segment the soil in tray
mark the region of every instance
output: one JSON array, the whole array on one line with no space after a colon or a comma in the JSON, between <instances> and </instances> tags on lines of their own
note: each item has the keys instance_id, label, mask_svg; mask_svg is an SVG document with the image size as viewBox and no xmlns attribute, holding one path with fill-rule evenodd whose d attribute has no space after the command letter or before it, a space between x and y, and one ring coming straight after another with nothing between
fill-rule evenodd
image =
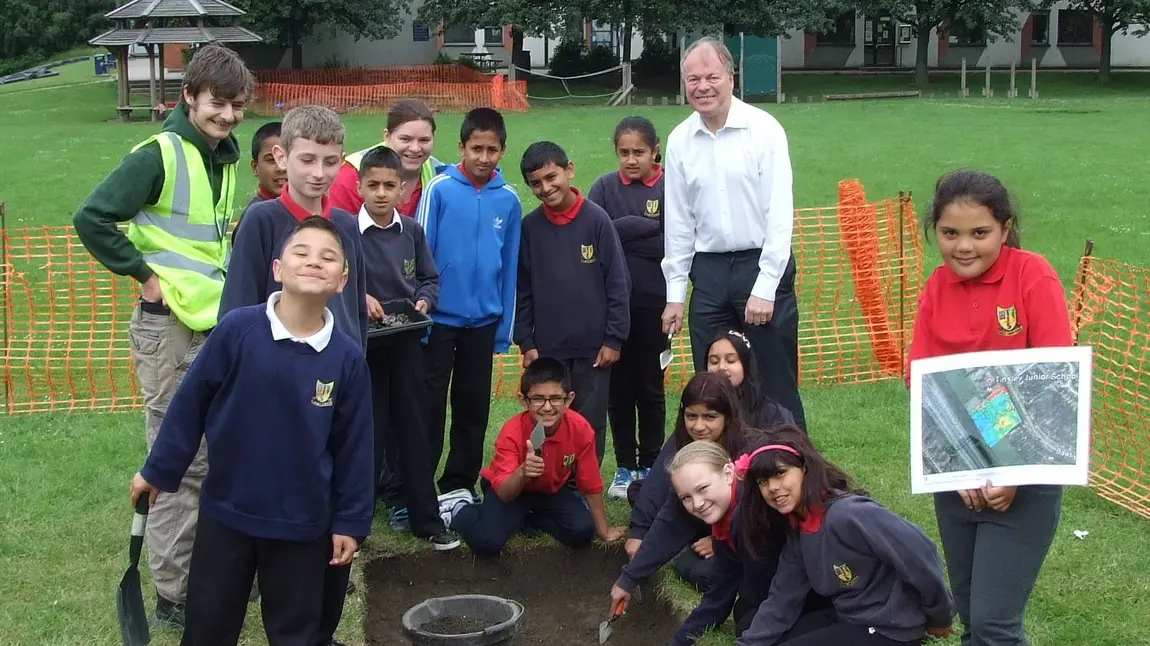
<instances>
[{"instance_id":1,"label":"soil in tray","mask_svg":"<svg viewBox=\"0 0 1150 646\"><path fill-rule=\"evenodd\" d=\"M410 317L405 313L385 315L383 320L369 319L369 331L384 329L412 324Z\"/></svg>"},{"instance_id":2,"label":"soil in tray","mask_svg":"<svg viewBox=\"0 0 1150 646\"><path fill-rule=\"evenodd\" d=\"M525 608L513 646L555 646L598 645L598 625L610 615L609 591L627 557L621 550L592 548L572 550L555 545L508 551L496 559L480 559L465 550L378 558L365 566L366 596L365 638L369 645L398 646L411 643L403 636L401 617L409 608L429 598L457 594L489 594L517 601ZM643 602L632 603L625 615L614 622L610 644L631 646L667 643L680 624L651 588L643 588Z\"/></svg>"},{"instance_id":3,"label":"soil in tray","mask_svg":"<svg viewBox=\"0 0 1150 646\"><path fill-rule=\"evenodd\" d=\"M492 622L480 619L464 616L446 616L424 624L420 630L437 635L460 635L481 632Z\"/></svg>"}]
</instances>

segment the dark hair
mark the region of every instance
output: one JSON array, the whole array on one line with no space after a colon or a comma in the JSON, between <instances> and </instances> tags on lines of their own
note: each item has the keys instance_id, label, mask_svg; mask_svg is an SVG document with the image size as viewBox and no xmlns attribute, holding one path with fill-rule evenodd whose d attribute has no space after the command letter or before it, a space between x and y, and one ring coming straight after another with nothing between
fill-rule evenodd
<instances>
[{"instance_id":1,"label":"dark hair","mask_svg":"<svg viewBox=\"0 0 1150 646\"><path fill-rule=\"evenodd\" d=\"M282 122L274 121L262 125L254 134L252 140L252 159L258 161L259 154L265 141L272 137L279 137L281 133L281 128Z\"/></svg>"},{"instance_id":2,"label":"dark hair","mask_svg":"<svg viewBox=\"0 0 1150 646\"><path fill-rule=\"evenodd\" d=\"M929 217L924 221L924 232L927 239L935 228L945 208L953 203L966 202L987 208L998 223L1005 227L1009 227L1006 245L1015 248L1021 248L1019 230L1019 222L1017 205L1013 197L999 179L984 172L968 169L959 169L941 176L936 183L934 196Z\"/></svg>"},{"instance_id":3,"label":"dark hair","mask_svg":"<svg viewBox=\"0 0 1150 646\"><path fill-rule=\"evenodd\" d=\"M500 140L501 146L506 147L507 132L503 116L495 109L484 107L474 109L467 113L463 120L460 131L460 142L465 144L476 131L494 132Z\"/></svg>"},{"instance_id":4,"label":"dark hair","mask_svg":"<svg viewBox=\"0 0 1150 646\"><path fill-rule=\"evenodd\" d=\"M369 170L373 168L385 168L394 170L398 173L402 173L402 162L398 154L393 150L385 146L376 146L368 151L361 160L359 170L361 177Z\"/></svg>"},{"instance_id":5,"label":"dark hair","mask_svg":"<svg viewBox=\"0 0 1150 646\"><path fill-rule=\"evenodd\" d=\"M388 131L392 131L409 122L416 121L426 121L431 127L433 135L436 128L436 123L431 108L421 100L416 98L401 98L391 105L387 113L386 127Z\"/></svg>"},{"instance_id":6,"label":"dark hair","mask_svg":"<svg viewBox=\"0 0 1150 646\"><path fill-rule=\"evenodd\" d=\"M209 44L198 47L183 73L183 89L194 98L207 89L216 99L248 101L252 97L255 85L254 77L242 59L232 50L220 45Z\"/></svg>"},{"instance_id":7,"label":"dark hair","mask_svg":"<svg viewBox=\"0 0 1150 646\"><path fill-rule=\"evenodd\" d=\"M563 363L557 359L549 357L539 357L530 363L521 375L520 384L521 395L527 396L532 387L546 383L558 383L565 392L569 393L571 389L571 379L569 371Z\"/></svg>"},{"instance_id":8,"label":"dark hair","mask_svg":"<svg viewBox=\"0 0 1150 646\"><path fill-rule=\"evenodd\" d=\"M617 147L621 136L626 133L636 133L642 138L645 144L653 150L657 148L659 141L655 127L651 121L645 117L639 116L629 116L621 120L614 131L613 143ZM654 157L655 163L660 163L662 158L660 153L656 153Z\"/></svg>"},{"instance_id":9,"label":"dark hair","mask_svg":"<svg viewBox=\"0 0 1150 646\"><path fill-rule=\"evenodd\" d=\"M528 179L529 174L551 164L564 168L569 167L570 161L566 153L559 145L549 141L540 141L531 144L525 151L521 159L520 167L524 180Z\"/></svg>"},{"instance_id":10,"label":"dark hair","mask_svg":"<svg viewBox=\"0 0 1150 646\"><path fill-rule=\"evenodd\" d=\"M338 247L341 253L344 253L343 241L338 228L336 224L326 218L316 215L312 215L307 217L296 225L286 239L281 251L281 257L288 247L287 241L289 241L302 231L310 229L325 231L335 238Z\"/></svg>"},{"instance_id":11,"label":"dark hair","mask_svg":"<svg viewBox=\"0 0 1150 646\"><path fill-rule=\"evenodd\" d=\"M684 416L688 407L700 404L723 415L726 421L723 434L718 442L731 456L736 456L741 452L749 430L746 423L744 410L739 400L737 392L726 374L702 372L695 375L688 381L682 392L674 432L675 450L681 449L694 440L687 431Z\"/></svg>"},{"instance_id":12,"label":"dark hair","mask_svg":"<svg viewBox=\"0 0 1150 646\"><path fill-rule=\"evenodd\" d=\"M804 468L801 498L794 509L801 518L813 508L850 493L868 495L863 491L855 488L849 476L835 465L826 460L814 446L806 433L795 425L787 424L766 433L748 438L741 453L749 454L759 447L774 444L788 446L798 452L798 456L783 450L770 450L759 453L751 461L744 478L740 503L744 540L753 559L762 559L778 550L787 532L793 531L791 520L769 506L763 498L758 485L792 467ZM732 453L732 459L737 460L740 456Z\"/></svg>"},{"instance_id":13,"label":"dark hair","mask_svg":"<svg viewBox=\"0 0 1150 646\"><path fill-rule=\"evenodd\" d=\"M735 330L728 330L717 335L707 347L708 356L712 346L720 340L727 340L732 344L743 368L743 381L737 388L738 394L749 425L756 425L761 418L768 417L764 412L775 411L782 408L780 404L767 395L762 386L762 379L758 369L756 360L749 343L744 334Z\"/></svg>"}]
</instances>

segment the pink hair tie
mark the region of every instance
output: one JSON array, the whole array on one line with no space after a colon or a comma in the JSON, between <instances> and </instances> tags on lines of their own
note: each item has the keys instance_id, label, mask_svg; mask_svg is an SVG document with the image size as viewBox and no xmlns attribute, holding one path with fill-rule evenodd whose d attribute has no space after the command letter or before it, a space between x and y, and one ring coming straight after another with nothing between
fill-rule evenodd
<instances>
[{"instance_id":1,"label":"pink hair tie","mask_svg":"<svg viewBox=\"0 0 1150 646\"><path fill-rule=\"evenodd\" d=\"M741 479L744 479L753 459L761 453L770 450L779 450L787 452L801 458L800 453L795 449L789 446L777 444L773 444L760 447L749 454L742 454L734 463L734 469L737 476Z\"/></svg>"}]
</instances>

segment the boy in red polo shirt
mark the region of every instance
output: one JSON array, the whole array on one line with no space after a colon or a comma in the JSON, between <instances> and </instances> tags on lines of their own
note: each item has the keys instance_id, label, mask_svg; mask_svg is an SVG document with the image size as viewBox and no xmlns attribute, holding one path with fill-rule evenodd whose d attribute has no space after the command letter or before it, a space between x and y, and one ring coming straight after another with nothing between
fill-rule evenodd
<instances>
[{"instance_id":1,"label":"boy in red polo shirt","mask_svg":"<svg viewBox=\"0 0 1150 646\"><path fill-rule=\"evenodd\" d=\"M935 232L943 262L928 279L919 306L909 360L969 352L1073 346L1065 293L1057 274L1043 256L1020 249L1017 214L1009 192L997 178L981 172L960 169L939 179L931 212L925 223L926 233ZM995 486L990 482L978 489L934 494L935 511L950 581L964 629L961 642L992 646L1026 644L1021 619L1060 521L1062 486Z\"/></svg>"},{"instance_id":2,"label":"boy in red polo shirt","mask_svg":"<svg viewBox=\"0 0 1150 646\"><path fill-rule=\"evenodd\" d=\"M571 548L584 547L595 537L610 542L623 538L625 528L608 528L602 493L603 485L595 452L595 434L586 419L568 408L574 396L570 384L570 375L561 361L542 357L528 366L521 377L520 398L527 409L504 424L495 445L495 456L490 465L480 473L484 499L479 505L461 501L452 514L451 527L475 553L481 556L497 556L511 536L520 531L544 531ZM530 438L537 424L543 424L545 439L539 447L533 445ZM566 485L573 476L578 491Z\"/></svg>"}]
</instances>

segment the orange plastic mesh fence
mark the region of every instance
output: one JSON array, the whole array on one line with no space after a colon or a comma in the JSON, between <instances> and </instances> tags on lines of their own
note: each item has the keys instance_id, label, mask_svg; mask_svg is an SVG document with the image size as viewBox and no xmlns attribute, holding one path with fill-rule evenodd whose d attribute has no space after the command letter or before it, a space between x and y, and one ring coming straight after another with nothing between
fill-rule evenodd
<instances>
[{"instance_id":1,"label":"orange plastic mesh fence","mask_svg":"<svg viewBox=\"0 0 1150 646\"><path fill-rule=\"evenodd\" d=\"M269 70L256 72L258 86L253 111L268 115L282 113L301 105L323 105L342 113L384 114L398 98L419 98L438 111L464 112L476 107L490 107L505 111L524 111L528 110L526 82L521 80L513 84L502 74L489 75L460 64L445 64L386 68L355 68L324 70Z\"/></svg>"},{"instance_id":2,"label":"orange plastic mesh fence","mask_svg":"<svg viewBox=\"0 0 1150 646\"><path fill-rule=\"evenodd\" d=\"M57 410L112 410L136 408L141 404L126 330L138 292L135 281L113 275L91 258L69 226L4 229L1 286L4 329L0 368L4 391L0 409L7 414ZM921 282L922 248L917 232L917 221L909 195L868 203L859 184L852 180L840 183L841 207L796 209L793 247L799 269L796 288L800 309L800 378L803 383L833 384L865 382L901 376ZM520 358L514 349L511 354L494 357L493 396L514 394L520 372ZM666 377L668 385L682 384L693 372L689 336L686 329L673 340L674 358Z\"/></svg>"},{"instance_id":3,"label":"orange plastic mesh fence","mask_svg":"<svg viewBox=\"0 0 1150 646\"><path fill-rule=\"evenodd\" d=\"M1071 301L1071 310L1077 344L1093 346L1091 487L1104 498L1144 517L1150 518L1150 441L1150 327L1150 269L1093 257L1088 254L1082 258Z\"/></svg>"}]
</instances>

